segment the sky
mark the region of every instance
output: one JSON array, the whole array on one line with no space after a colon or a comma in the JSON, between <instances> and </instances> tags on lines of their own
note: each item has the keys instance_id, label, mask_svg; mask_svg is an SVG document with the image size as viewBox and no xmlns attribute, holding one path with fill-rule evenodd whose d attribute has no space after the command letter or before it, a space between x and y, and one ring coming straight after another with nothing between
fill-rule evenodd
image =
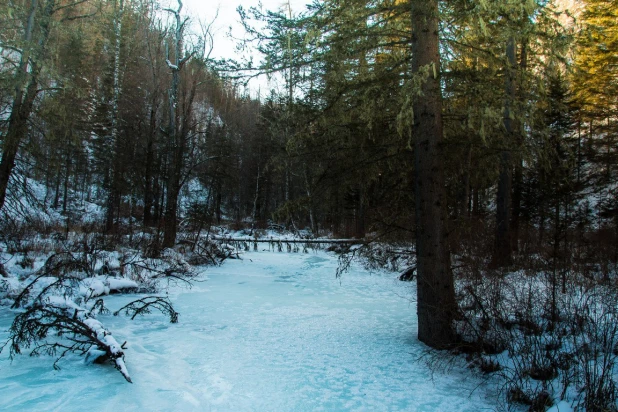
<instances>
[{"instance_id":1,"label":"sky","mask_svg":"<svg viewBox=\"0 0 618 412\"><path fill-rule=\"evenodd\" d=\"M211 58L241 58L236 49L236 41L229 37L230 31L234 38L244 38L244 30L239 22L239 18L236 8L241 5L246 9L259 6L260 0L230 0L226 1L196 0L183 0L183 11L194 20L199 19L206 22L211 22L216 15L217 17L213 24L214 42L214 47L211 54ZM269 83L265 77L251 82L250 87L255 94L259 88L263 93L273 88L277 88L276 79ZM264 10L275 10L284 8L287 10L288 0L262 0L261 3ZM293 13L297 13L303 10L306 4L312 0L289 0ZM176 0L160 0L163 6L170 5L173 9L177 5ZM261 61L261 56L257 53L252 55L254 63Z\"/></svg>"},{"instance_id":2,"label":"sky","mask_svg":"<svg viewBox=\"0 0 618 412\"><path fill-rule=\"evenodd\" d=\"M192 0L183 0L184 7L190 15L211 21L217 13L218 8L218 16L214 24L218 40L220 40L220 44L217 45L216 52L224 56L228 54L233 46L232 42L228 44L227 33L230 26L232 27L234 36L242 35L242 28L239 22L237 7L242 5L245 9L258 6L260 0L230 0L226 1ZM261 0L263 10L287 9L287 0ZM290 4L293 12L298 12L304 8L305 0L290 0Z\"/></svg>"},{"instance_id":3,"label":"sky","mask_svg":"<svg viewBox=\"0 0 618 412\"><path fill-rule=\"evenodd\" d=\"M201 20L210 23L216 15L217 17L213 25L215 39L214 46L210 58L232 58L241 59L236 49L236 41L229 37L229 33L238 38L244 38L244 30L239 22L239 18L236 8L241 5L246 9L257 6L261 3L264 10L271 10L282 9L287 10L288 0L215 0L183 0L183 12L194 20ZM280 87L281 80L266 81L265 76L251 82L250 87L254 95L260 90L262 95L272 89ZM573 11L580 7L580 0L558 0L559 7ZM305 9L305 5L312 2L310 0L289 0L293 13L298 13ZM175 9L177 0L159 0L164 7L170 6ZM259 63L262 57L257 53L253 53L253 63Z\"/></svg>"}]
</instances>

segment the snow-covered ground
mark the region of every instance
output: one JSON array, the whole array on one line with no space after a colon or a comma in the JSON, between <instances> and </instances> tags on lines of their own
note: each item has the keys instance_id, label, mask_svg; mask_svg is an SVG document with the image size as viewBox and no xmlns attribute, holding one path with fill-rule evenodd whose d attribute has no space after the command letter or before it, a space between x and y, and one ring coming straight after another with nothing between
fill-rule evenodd
<instances>
[{"instance_id":1,"label":"snow-covered ground","mask_svg":"<svg viewBox=\"0 0 618 412\"><path fill-rule=\"evenodd\" d=\"M110 365L87 365L80 357L70 356L60 362L61 370L52 370L53 358L20 356L10 363L5 350L0 357L0 410L123 411L314 411L364 410L369 411L468 411L493 410L496 406L485 384L469 370L453 370L446 374L432 373L421 358L425 347L416 340L416 306L410 299L414 293L409 284L397 281L394 273L369 273L356 265L340 279L335 279L336 257L325 253L296 254L264 252L251 252L243 255L243 260L228 260L220 267L204 269L204 282L199 282L191 289L171 288L168 295L181 315L178 324L169 324L161 314L133 320L101 314L98 319L113 332L117 342L127 341L126 362L134 383L129 385ZM0 313L0 340L5 341L12 316L3 309ZM113 312L134 296L110 296L105 300Z\"/></svg>"}]
</instances>

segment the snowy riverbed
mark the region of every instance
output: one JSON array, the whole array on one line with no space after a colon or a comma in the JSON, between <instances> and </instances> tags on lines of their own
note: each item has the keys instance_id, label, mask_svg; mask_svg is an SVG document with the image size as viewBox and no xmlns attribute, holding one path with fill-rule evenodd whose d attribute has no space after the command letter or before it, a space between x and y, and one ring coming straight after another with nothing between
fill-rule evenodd
<instances>
[{"instance_id":1,"label":"snowy riverbed","mask_svg":"<svg viewBox=\"0 0 618 412\"><path fill-rule=\"evenodd\" d=\"M487 389L473 371L463 370L432 374L420 357L425 347L416 340L416 306L410 299L414 293L411 285L396 280L396 273L370 273L356 265L340 279L335 279L336 257L325 253L292 254L286 253L252 252L243 255L243 260L228 260L220 267L205 268L202 282L196 282L192 289L170 288L169 296L180 315L179 324L169 324L162 315L152 315L134 320L104 314L98 317L120 342L127 341L126 363L134 382L129 385L112 366L88 365L74 355L60 361L61 370L52 370L53 358L20 356L11 363L7 358L8 348L0 355L0 410L125 411L363 411L474 411L495 409L494 399L487 399ZM0 340L5 341L12 316L4 308L0 313ZM105 299L112 312L136 296L113 296Z\"/></svg>"}]
</instances>

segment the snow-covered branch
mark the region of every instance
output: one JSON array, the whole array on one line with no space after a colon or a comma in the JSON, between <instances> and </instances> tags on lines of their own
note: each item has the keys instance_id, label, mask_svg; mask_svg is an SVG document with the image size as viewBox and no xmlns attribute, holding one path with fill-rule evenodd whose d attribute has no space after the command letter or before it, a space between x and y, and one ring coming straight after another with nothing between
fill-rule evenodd
<instances>
[{"instance_id":1,"label":"snow-covered branch","mask_svg":"<svg viewBox=\"0 0 618 412\"><path fill-rule=\"evenodd\" d=\"M114 312L114 316L116 316L123 312L129 317L130 315L132 320L139 315L143 315L150 314L152 309L155 309L169 316L171 323L177 323L178 319L179 313L175 311L171 303L168 298L153 296L143 298L133 301Z\"/></svg>"},{"instance_id":2,"label":"snow-covered branch","mask_svg":"<svg viewBox=\"0 0 618 412\"><path fill-rule=\"evenodd\" d=\"M53 367L58 368L57 363L69 352L86 355L86 361L100 363L106 360L110 360L128 382L132 382L124 361L123 345L119 344L109 331L97 320L91 317L88 311L69 300L58 297L48 298L46 303L37 303L28 308L25 312L17 315L10 329L10 357L21 353L23 349L32 347L31 355L45 354L57 357Z\"/></svg>"},{"instance_id":3,"label":"snow-covered branch","mask_svg":"<svg viewBox=\"0 0 618 412\"><path fill-rule=\"evenodd\" d=\"M178 65L174 65L169 59L166 59L166 63L168 67L172 70L177 71L180 69Z\"/></svg>"}]
</instances>

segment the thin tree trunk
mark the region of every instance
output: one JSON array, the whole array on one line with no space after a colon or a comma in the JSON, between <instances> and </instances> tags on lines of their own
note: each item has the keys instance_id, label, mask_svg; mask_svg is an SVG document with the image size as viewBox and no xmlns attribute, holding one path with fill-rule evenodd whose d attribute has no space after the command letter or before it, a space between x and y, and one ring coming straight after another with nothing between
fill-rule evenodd
<instances>
[{"instance_id":1,"label":"thin tree trunk","mask_svg":"<svg viewBox=\"0 0 618 412\"><path fill-rule=\"evenodd\" d=\"M260 168L258 164L258 167L256 179L255 194L253 203L252 216L252 226L253 228L255 224L257 219L258 203L259 199L260 183L261 174L260 173Z\"/></svg>"},{"instance_id":2,"label":"thin tree trunk","mask_svg":"<svg viewBox=\"0 0 618 412\"><path fill-rule=\"evenodd\" d=\"M182 8L182 2L179 1L179 5L178 10L174 12L176 20L175 37L175 41L173 53L173 61L168 56L168 65L172 74L172 80L169 92L169 120L167 132L168 136L168 154L169 158L168 167L167 192L164 216L164 232L163 247L174 247L177 234L177 212L180 177L176 171L178 170L178 145L179 147L176 119L177 118L178 94L178 90L180 82L180 68L179 64L182 53L182 25L180 19L180 12Z\"/></svg>"},{"instance_id":3,"label":"thin tree trunk","mask_svg":"<svg viewBox=\"0 0 618 412\"><path fill-rule=\"evenodd\" d=\"M521 212L523 177L523 163L521 158L518 155L515 164L513 178L512 213L510 226L511 234L511 249L514 253L519 251L519 233Z\"/></svg>"},{"instance_id":4,"label":"thin tree trunk","mask_svg":"<svg viewBox=\"0 0 618 412\"><path fill-rule=\"evenodd\" d=\"M480 198L479 193L480 189L478 188L473 188L472 192L472 214L476 217L480 217L481 213L480 206Z\"/></svg>"},{"instance_id":5,"label":"thin tree trunk","mask_svg":"<svg viewBox=\"0 0 618 412\"><path fill-rule=\"evenodd\" d=\"M472 146L468 145L466 152L466 157L463 174L463 180L462 185L463 187L459 204L457 210L461 209L462 211L460 214L468 218L470 217L471 202L470 189L470 174L472 159Z\"/></svg>"},{"instance_id":6,"label":"thin tree trunk","mask_svg":"<svg viewBox=\"0 0 618 412\"><path fill-rule=\"evenodd\" d=\"M501 153L500 158L500 171L497 194L497 204L496 217L497 221L493 261L494 265L501 267L512 264L512 254L511 211L512 203L511 199L512 185L512 157L510 149L513 137L513 132L512 107L514 100L514 73L516 60L515 57L515 41L513 37L509 37L506 50L508 65L506 70L505 83L505 90L506 94L503 123L505 130L504 148Z\"/></svg>"},{"instance_id":7,"label":"thin tree trunk","mask_svg":"<svg viewBox=\"0 0 618 412\"><path fill-rule=\"evenodd\" d=\"M608 116L607 121L607 133L605 133L605 140L607 144L606 155L606 177L608 182L612 181L611 180L612 160L613 132L612 134L611 127L610 119Z\"/></svg>"},{"instance_id":8,"label":"thin tree trunk","mask_svg":"<svg viewBox=\"0 0 618 412\"><path fill-rule=\"evenodd\" d=\"M582 153L582 145L581 118L579 118L578 121L578 134L577 155L577 179L578 189L581 182L581 175Z\"/></svg>"},{"instance_id":9,"label":"thin tree trunk","mask_svg":"<svg viewBox=\"0 0 618 412\"><path fill-rule=\"evenodd\" d=\"M59 161L56 170L55 191L54 199L53 204L53 209L57 210L59 206L60 193L61 175L61 168L60 163Z\"/></svg>"},{"instance_id":10,"label":"thin tree trunk","mask_svg":"<svg viewBox=\"0 0 618 412\"><path fill-rule=\"evenodd\" d=\"M119 136L119 101L121 92L120 75L121 40L122 22L124 7L124 0L119 0L118 7L114 20L114 34L115 38L114 57L113 80L113 91L110 117L111 127L111 144L114 150L112 161L111 182L108 195L106 219L106 231L111 231L114 225L114 217L119 211L120 200L122 195L120 188L122 176L122 161L121 157L122 149L122 145Z\"/></svg>"},{"instance_id":11,"label":"thin tree trunk","mask_svg":"<svg viewBox=\"0 0 618 412\"><path fill-rule=\"evenodd\" d=\"M66 217L68 205L68 193L69 179L71 171L71 155L70 144L65 153L65 174L63 192L63 205L62 212Z\"/></svg>"},{"instance_id":12,"label":"thin tree trunk","mask_svg":"<svg viewBox=\"0 0 618 412\"><path fill-rule=\"evenodd\" d=\"M354 236L358 238L364 238L365 234L365 212L364 191L364 187L361 185L359 185L358 193L357 204L355 208L355 227Z\"/></svg>"},{"instance_id":13,"label":"thin tree trunk","mask_svg":"<svg viewBox=\"0 0 618 412\"><path fill-rule=\"evenodd\" d=\"M218 226L220 223L221 225L222 213L221 207L222 203L222 185L220 179L219 179L217 184L217 188L215 206L215 215Z\"/></svg>"},{"instance_id":14,"label":"thin tree trunk","mask_svg":"<svg viewBox=\"0 0 618 412\"><path fill-rule=\"evenodd\" d=\"M557 297L558 265L561 232L560 213L560 200L556 198L554 210L554 232L552 260L552 276L551 283L552 281L551 300L551 319L552 327L558 318L556 298Z\"/></svg>"},{"instance_id":15,"label":"thin tree trunk","mask_svg":"<svg viewBox=\"0 0 618 412\"><path fill-rule=\"evenodd\" d=\"M446 230L446 201L444 172L441 160L442 122L441 113L442 109L440 83L439 77L440 65L438 26L439 9L437 0L424 1L412 1L412 71L414 75L421 75L425 69L429 68L428 75L421 84L421 97L415 97L413 106L414 120L412 131L415 142L415 162L416 172L415 187L416 209L416 228L418 327L418 338L427 345L437 348L446 348L455 344L456 338L453 328L453 321L456 311L453 279Z\"/></svg>"},{"instance_id":16,"label":"thin tree trunk","mask_svg":"<svg viewBox=\"0 0 618 412\"><path fill-rule=\"evenodd\" d=\"M521 153L523 145L523 135L524 131L517 127L513 137L515 141L517 149L516 156L514 163L513 186L511 226L511 245L512 251L519 252L519 235L523 185L523 161ZM523 88L523 78L527 69L528 50L527 39L523 39L521 46L521 50L519 66L520 70L519 83ZM515 102L515 89L513 85L513 102ZM521 101L521 94L517 96ZM508 56L514 59L517 56ZM519 104L523 104L520 100Z\"/></svg>"},{"instance_id":17,"label":"thin tree trunk","mask_svg":"<svg viewBox=\"0 0 618 412\"><path fill-rule=\"evenodd\" d=\"M183 159L185 147L185 128L183 124L183 131L179 133L177 122L179 100L178 95L180 83L180 73L185 63L189 60L190 56L183 57L183 48L182 43L185 24L181 20L182 1L178 0L178 9L175 11L166 9L173 13L176 21L173 54L173 62L168 58L167 62L172 74L172 80L169 92L169 113L168 136L170 160L168 164L167 196L164 217L165 217L163 247L173 247L176 241L177 231L177 220L178 202L182 179ZM189 99L189 109L192 99ZM186 122L189 116L184 116Z\"/></svg>"},{"instance_id":18,"label":"thin tree trunk","mask_svg":"<svg viewBox=\"0 0 618 412\"><path fill-rule=\"evenodd\" d=\"M144 226L150 226L153 224L152 211L154 201L153 178L154 146L154 140L156 132L156 112L154 107L152 105L150 115L150 122L148 138L146 150L146 160L144 181L144 207L143 222Z\"/></svg>"},{"instance_id":19,"label":"thin tree trunk","mask_svg":"<svg viewBox=\"0 0 618 412\"><path fill-rule=\"evenodd\" d=\"M305 185L308 202L309 214L311 229L315 237L318 233L317 223L315 217L313 201L310 183L306 164L305 163L304 171L304 175Z\"/></svg>"}]
</instances>

